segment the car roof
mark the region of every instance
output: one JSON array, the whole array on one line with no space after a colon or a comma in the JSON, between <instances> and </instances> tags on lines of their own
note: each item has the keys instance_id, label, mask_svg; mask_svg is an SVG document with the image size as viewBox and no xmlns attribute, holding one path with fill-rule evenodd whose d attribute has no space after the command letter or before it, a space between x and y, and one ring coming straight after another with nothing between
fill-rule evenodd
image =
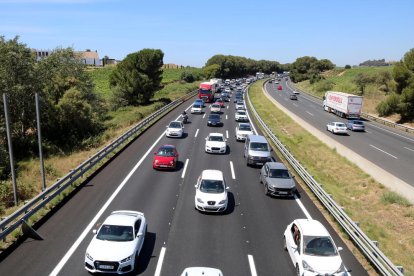
<instances>
[{"instance_id":1,"label":"car roof","mask_svg":"<svg viewBox=\"0 0 414 276\"><path fill-rule=\"evenodd\" d=\"M166 144L164 145L163 145L159 148L175 148L175 146L170 144Z\"/></svg>"},{"instance_id":2,"label":"car roof","mask_svg":"<svg viewBox=\"0 0 414 276\"><path fill-rule=\"evenodd\" d=\"M330 236L327 230L326 229L319 221L311 219L298 219L294 221L299 227L303 235L308 236Z\"/></svg>"},{"instance_id":3,"label":"car roof","mask_svg":"<svg viewBox=\"0 0 414 276\"><path fill-rule=\"evenodd\" d=\"M345 124L342 122L331 122L334 124Z\"/></svg>"},{"instance_id":4,"label":"car roof","mask_svg":"<svg viewBox=\"0 0 414 276\"><path fill-rule=\"evenodd\" d=\"M266 165L269 165L267 166L271 169L283 169L287 170L287 168L283 163L279 162L267 162Z\"/></svg>"},{"instance_id":5,"label":"car roof","mask_svg":"<svg viewBox=\"0 0 414 276\"><path fill-rule=\"evenodd\" d=\"M267 141L265 137L260 135L250 135L248 136L251 142L258 142L267 143Z\"/></svg>"},{"instance_id":6,"label":"car roof","mask_svg":"<svg viewBox=\"0 0 414 276\"><path fill-rule=\"evenodd\" d=\"M222 180L224 179L222 171L218 170L203 170L201 175L202 179L217 180Z\"/></svg>"},{"instance_id":7,"label":"car roof","mask_svg":"<svg viewBox=\"0 0 414 276\"><path fill-rule=\"evenodd\" d=\"M220 117L220 115L218 114L209 114L209 117Z\"/></svg>"},{"instance_id":8,"label":"car roof","mask_svg":"<svg viewBox=\"0 0 414 276\"><path fill-rule=\"evenodd\" d=\"M108 216L105 220L103 224L116 225L121 225L130 226L134 225L135 222L138 217L144 217L144 214L140 212L135 211L121 210L119 211L113 211L110 216Z\"/></svg>"},{"instance_id":9,"label":"car roof","mask_svg":"<svg viewBox=\"0 0 414 276\"><path fill-rule=\"evenodd\" d=\"M250 127L252 126L248 123L239 123L239 127L243 125L246 125Z\"/></svg>"}]
</instances>

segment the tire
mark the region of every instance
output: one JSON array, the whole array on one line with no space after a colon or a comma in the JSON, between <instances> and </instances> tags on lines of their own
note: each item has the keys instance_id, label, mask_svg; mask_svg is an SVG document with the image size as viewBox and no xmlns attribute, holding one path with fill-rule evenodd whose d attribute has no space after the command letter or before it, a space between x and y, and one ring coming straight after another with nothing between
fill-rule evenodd
<instances>
[{"instance_id":1,"label":"tire","mask_svg":"<svg viewBox=\"0 0 414 276\"><path fill-rule=\"evenodd\" d=\"M269 195L269 191L268 186L267 184L264 184L265 195Z\"/></svg>"},{"instance_id":2,"label":"tire","mask_svg":"<svg viewBox=\"0 0 414 276\"><path fill-rule=\"evenodd\" d=\"M296 275L299 276L300 276L300 270L298 264L296 264Z\"/></svg>"},{"instance_id":3,"label":"tire","mask_svg":"<svg viewBox=\"0 0 414 276\"><path fill-rule=\"evenodd\" d=\"M284 241L283 248L286 252L287 250L286 237L284 237Z\"/></svg>"},{"instance_id":4,"label":"tire","mask_svg":"<svg viewBox=\"0 0 414 276\"><path fill-rule=\"evenodd\" d=\"M261 175L262 176L260 171L259 176L259 181L262 185L263 182L262 181Z\"/></svg>"}]
</instances>

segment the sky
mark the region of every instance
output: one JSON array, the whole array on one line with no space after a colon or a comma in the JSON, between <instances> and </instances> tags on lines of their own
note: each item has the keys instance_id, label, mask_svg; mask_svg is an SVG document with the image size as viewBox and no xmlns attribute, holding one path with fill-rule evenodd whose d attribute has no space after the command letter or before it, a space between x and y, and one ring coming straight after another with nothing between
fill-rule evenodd
<instances>
[{"instance_id":1,"label":"sky","mask_svg":"<svg viewBox=\"0 0 414 276\"><path fill-rule=\"evenodd\" d=\"M211 56L218 54L241 56L258 60L262 59L276 61L283 64L294 62L298 57L313 56L319 59L328 59L338 66L355 65L370 59L400 60L407 51L414 47L414 0L385 1L381 0L260 0L253 1L237 0L211 0L207 1L191 0L159 0L155 1L135 0L0 0L0 35L10 40L19 35L19 41L34 49L52 50L58 47L72 47L78 51L87 49L96 50L101 58L105 56L121 60L128 54L146 48L161 49L164 53L164 62L187 66L202 67Z\"/></svg>"}]
</instances>

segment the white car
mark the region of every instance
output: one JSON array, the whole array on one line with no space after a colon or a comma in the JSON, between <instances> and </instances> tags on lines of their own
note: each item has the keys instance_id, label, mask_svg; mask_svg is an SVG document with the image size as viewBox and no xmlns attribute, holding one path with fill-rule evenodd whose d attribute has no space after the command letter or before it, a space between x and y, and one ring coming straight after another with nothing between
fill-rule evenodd
<instances>
[{"instance_id":1,"label":"white car","mask_svg":"<svg viewBox=\"0 0 414 276\"><path fill-rule=\"evenodd\" d=\"M235 107L236 110L244 110L245 108L244 103L241 101L237 101Z\"/></svg>"},{"instance_id":2,"label":"white car","mask_svg":"<svg viewBox=\"0 0 414 276\"><path fill-rule=\"evenodd\" d=\"M221 106L218 104L212 104L210 110L212 113L221 113Z\"/></svg>"},{"instance_id":3,"label":"white car","mask_svg":"<svg viewBox=\"0 0 414 276\"><path fill-rule=\"evenodd\" d=\"M332 123L328 123L326 127L327 131L329 131L335 134L347 134L347 128L346 124L345 124L341 122L330 122Z\"/></svg>"},{"instance_id":4,"label":"white car","mask_svg":"<svg viewBox=\"0 0 414 276\"><path fill-rule=\"evenodd\" d=\"M204 170L199 177L195 186L196 190L195 199L195 208L200 211L209 212L224 212L227 208L228 203L228 199L227 190L230 188L226 186L222 171L217 170Z\"/></svg>"},{"instance_id":5,"label":"white car","mask_svg":"<svg viewBox=\"0 0 414 276\"><path fill-rule=\"evenodd\" d=\"M253 135L253 132L250 124L248 123L239 123L235 131L236 135L236 140L239 141L244 141L248 135Z\"/></svg>"},{"instance_id":6,"label":"white car","mask_svg":"<svg viewBox=\"0 0 414 276\"><path fill-rule=\"evenodd\" d=\"M105 220L98 230L93 230L94 235L86 251L85 258L85 266L86 270L92 273L100 272L103 273L112 273L121 274L133 271L135 267L135 261L138 257L144 242L147 229L147 223L143 213L135 211L122 210L113 212Z\"/></svg>"},{"instance_id":7,"label":"white car","mask_svg":"<svg viewBox=\"0 0 414 276\"><path fill-rule=\"evenodd\" d=\"M200 104L193 104L193 106L191 107L191 111L192 115L193 113L197 113L201 114L202 112L202 105Z\"/></svg>"},{"instance_id":8,"label":"white car","mask_svg":"<svg viewBox=\"0 0 414 276\"><path fill-rule=\"evenodd\" d=\"M184 132L183 130L184 128L183 123L180 121L173 121L167 126L166 135L168 137L182 137Z\"/></svg>"},{"instance_id":9,"label":"white car","mask_svg":"<svg viewBox=\"0 0 414 276\"><path fill-rule=\"evenodd\" d=\"M295 267L297 275L329 275L342 276L349 275L348 271L343 263L339 253L343 249L340 247L337 248L333 240L324 226L319 221L310 219L297 219L288 225L284 233L284 246L288 253Z\"/></svg>"},{"instance_id":10,"label":"white car","mask_svg":"<svg viewBox=\"0 0 414 276\"><path fill-rule=\"evenodd\" d=\"M245 122L249 121L248 116L247 118L247 114L245 110L237 110L235 114L235 120L237 121L241 121Z\"/></svg>"},{"instance_id":11,"label":"white car","mask_svg":"<svg viewBox=\"0 0 414 276\"><path fill-rule=\"evenodd\" d=\"M207 267L188 267L182 272L181 276L223 276L223 274L221 270L219 269Z\"/></svg>"},{"instance_id":12,"label":"white car","mask_svg":"<svg viewBox=\"0 0 414 276\"><path fill-rule=\"evenodd\" d=\"M210 153L222 153L222 154L226 153L226 142L227 140L225 139L223 134L219 133L211 133L204 139L206 140L205 147L205 152Z\"/></svg>"},{"instance_id":13,"label":"white car","mask_svg":"<svg viewBox=\"0 0 414 276\"><path fill-rule=\"evenodd\" d=\"M300 94L300 92L296 90L295 89L292 93L296 95Z\"/></svg>"}]
</instances>

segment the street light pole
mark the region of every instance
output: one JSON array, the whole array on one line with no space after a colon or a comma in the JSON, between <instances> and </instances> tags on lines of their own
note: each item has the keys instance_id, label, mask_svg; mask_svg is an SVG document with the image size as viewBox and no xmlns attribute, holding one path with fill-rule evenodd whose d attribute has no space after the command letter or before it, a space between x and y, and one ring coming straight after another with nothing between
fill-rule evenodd
<instances>
[{"instance_id":1,"label":"street light pole","mask_svg":"<svg viewBox=\"0 0 414 276\"><path fill-rule=\"evenodd\" d=\"M35 93L36 114L37 122L38 145L39 149L40 168L41 170L42 190L44 191L46 188L46 184L44 172L44 163L43 158L42 147L41 128L40 115L39 100L38 93Z\"/></svg>"}]
</instances>

